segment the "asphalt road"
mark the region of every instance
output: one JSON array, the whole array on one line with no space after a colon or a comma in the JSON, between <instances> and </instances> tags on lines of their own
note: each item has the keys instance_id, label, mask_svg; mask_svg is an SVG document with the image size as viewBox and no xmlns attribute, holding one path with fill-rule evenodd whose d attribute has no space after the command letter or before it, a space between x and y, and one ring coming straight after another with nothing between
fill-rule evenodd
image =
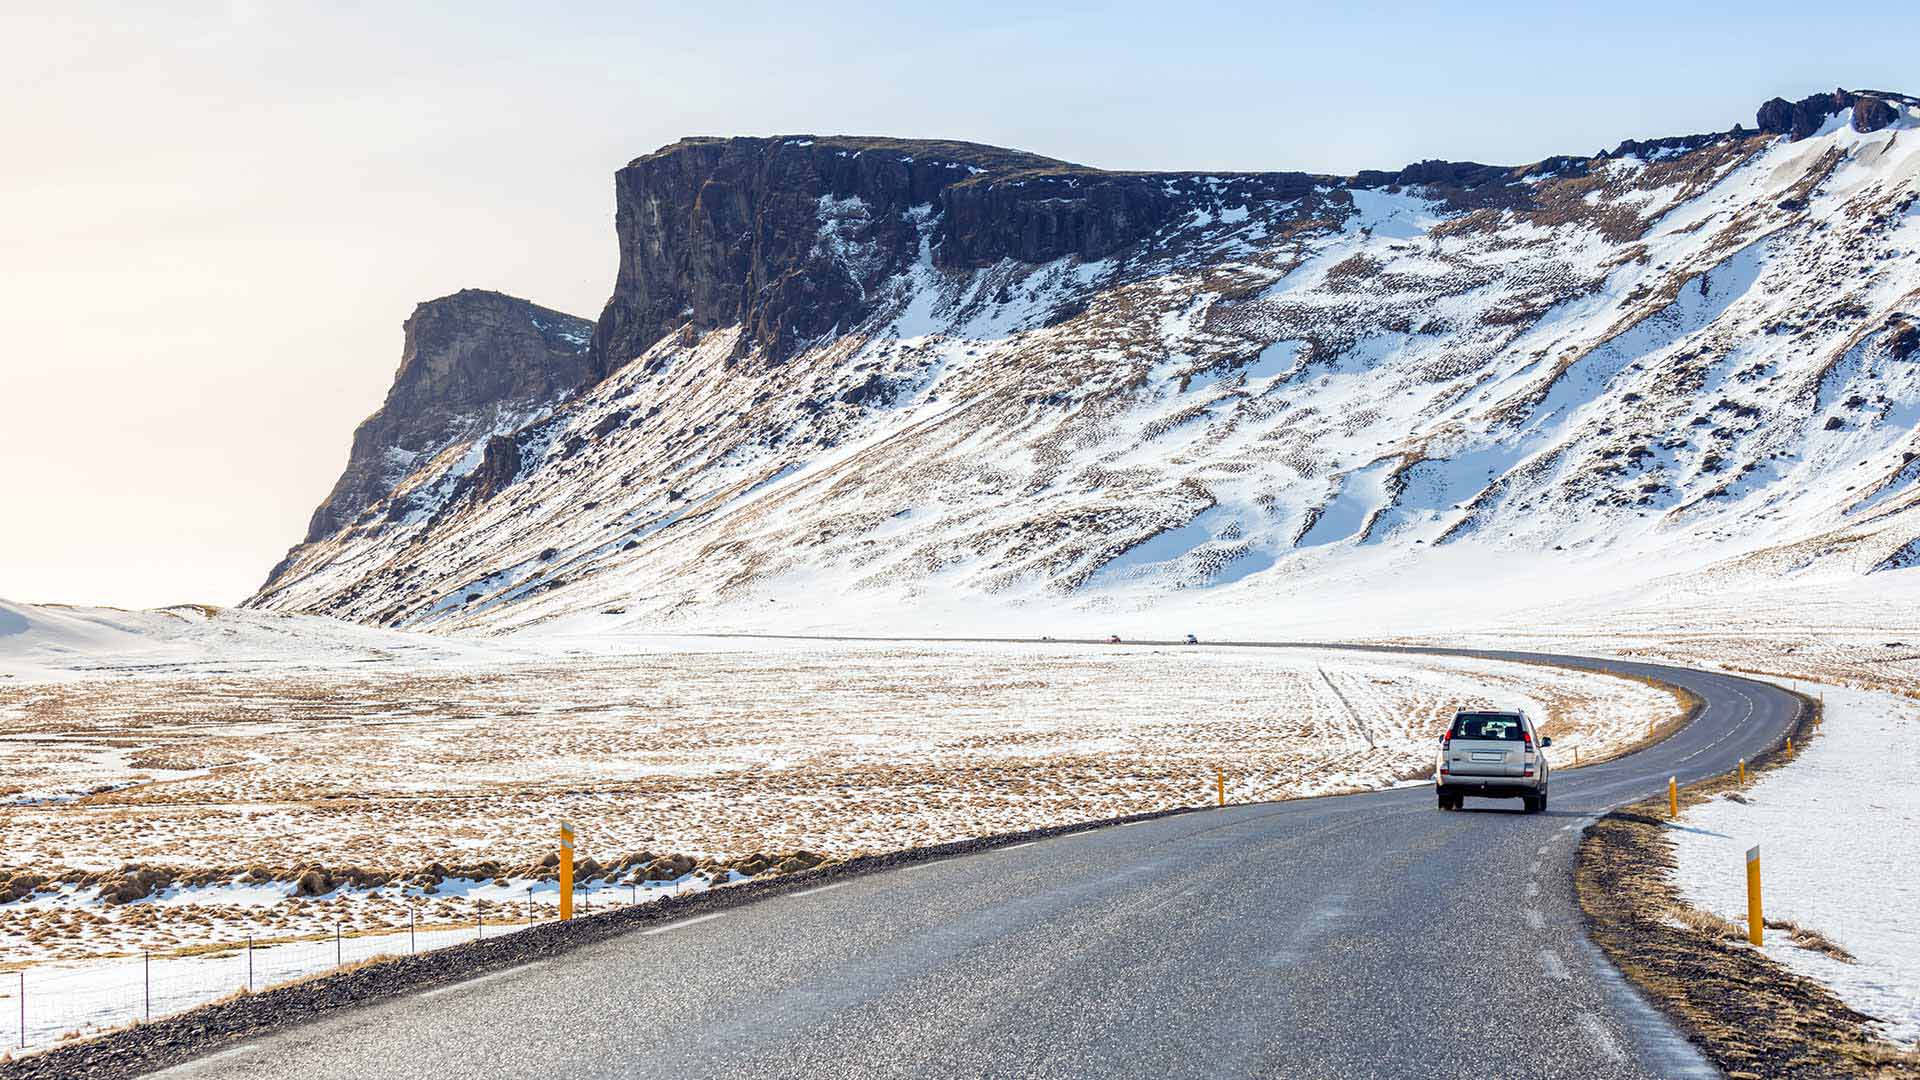
<instances>
[{"instance_id":1,"label":"asphalt road","mask_svg":"<svg viewBox=\"0 0 1920 1080\"><path fill-rule=\"evenodd\" d=\"M786 895L587 946L563 957L333 1014L167 1071L165 1077L569 1077L1205 1077L1674 1077L1719 1075L1606 964L1582 932L1570 880L1579 828L1598 811L1662 789L1669 774L1687 780L1720 772L1778 742L1798 709L1792 695L1755 681L1686 669L1515 653L1478 654L1650 675L1691 689L1707 702L1701 716L1672 738L1623 760L1555 774L1549 812L1522 816L1517 801L1470 802L1466 812L1439 813L1431 788L1234 807L1085 832L907 867Z\"/></svg>"}]
</instances>

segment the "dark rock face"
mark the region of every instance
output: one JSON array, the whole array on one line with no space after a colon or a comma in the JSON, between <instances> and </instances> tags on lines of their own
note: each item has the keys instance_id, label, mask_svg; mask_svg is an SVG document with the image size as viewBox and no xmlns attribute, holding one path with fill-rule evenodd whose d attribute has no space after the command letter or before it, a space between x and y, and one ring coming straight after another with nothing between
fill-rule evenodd
<instances>
[{"instance_id":1,"label":"dark rock face","mask_svg":"<svg viewBox=\"0 0 1920 1080\"><path fill-rule=\"evenodd\" d=\"M419 305L405 324L405 341L400 366L384 405L355 430L348 467L310 521L307 543L332 534L389 494L406 469L401 463L492 426L503 410L549 400L586 383L591 369L587 350L592 323L495 292L466 290Z\"/></svg>"},{"instance_id":2,"label":"dark rock face","mask_svg":"<svg viewBox=\"0 0 1920 1080\"><path fill-rule=\"evenodd\" d=\"M1897 112L1886 101L1871 97L1862 97L1853 104L1853 125L1856 130L1863 133L1877 131L1894 123L1897 118Z\"/></svg>"},{"instance_id":3,"label":"dark rock face","mask_svg":"<svg viewBox=\"0 0 1920 1080\"><path fill-rule=\"evenodd\" d=\"M1762 105L1756 115L1756 124L1762 132L1773 134L1790 134L1796 140L1805 138L1817 131L1829 116L1856 106L1860 97L1843 89L1836 89L1830 93L1810 95L1796 102L1788 102L1782 98L1771 99Z\"/></svg>"},{"instance_id":4,"label":"dark rock face","mask_svg":"<svg viewBox=\"0 0 1920 1080\"><path fill-rule=\"evenodd\" d=\"M520 471L522 460L516 440L512 436L495 434L489 438L480 464L473 475L472 481L477 498L484 500L491 497L512 483Z\"/></svg>"},{"instance_id":5,"label":"dark rock face","mask_svg":"<svg viewBox=\"0 0 1920 1080\"><path fill-rule=\"evenodd\" d=\"M1145 237L1166 221L1175 202L1161 176L1101 172L1039 156L965 143L879 139L791 137L684 140L633 162L616 174L616 219L621 255L615 290L596 328L593 353L601 376L624 365L677 326L701 330L738 323L775 360L836 328L849 328L871 313L877 287L920 258L920 223L939 219L930 254L939 267L973 267L1009 258L1037 264L1071 254L1097 259Z\"/></svg>"},{"instance_id":6,"label":"dark rock face","mask_svg":"<svg viewBox=\"0 0 1920 1080\"><path fill-rule=\"evenodd\" d=\"M1072 166L1035 156L960 143L797 138L688 139L631 162L616 174L616 223L621 257L615 287L595 329L593 349L597 374L604 375L624 365L677 326L701 330L739 323L776 358L786 355L796 344L863 317L867 290L896 273L918 255L917 231L908 212L937 202L945 189L974 175Z\"/></svg>"}]
</instances>

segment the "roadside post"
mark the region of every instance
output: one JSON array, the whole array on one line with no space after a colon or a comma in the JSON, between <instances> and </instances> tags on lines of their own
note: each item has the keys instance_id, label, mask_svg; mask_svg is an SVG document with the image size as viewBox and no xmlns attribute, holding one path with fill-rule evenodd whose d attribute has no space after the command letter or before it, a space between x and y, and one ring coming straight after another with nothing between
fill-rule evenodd
<instances>
[{"instance_id":1,"label":"roadside post","mask_svg":"<svg viewBox=\"0 0 1920 1080\"><path fill-rule=\"evenodd\" d=\"M1738 766L1739 784L1744 787L1746 783L1746 767L1745 758L1740 758Z\"/></svg>"},{"instance_id":2,"label":"roadside post","mask_svg":"<svg viewBox=\"0 0 1920 1080\"><path fill-rule=\"evenodd\" d=\"M562 821L560 827L559 878L559 893L560 919L564 921L573 918L573 878L574 832L570 822Z\"/></svg>"},{"instance_id":3,"label":"roadside post","mask_svg":"<svg viewBox=\"0 0 1920 1080\"><path fill-rule=\"evenodd\" d=\"M1750 943L1757 946L1761 944L1764 925L1762 910L1760 875L1760 849L1757 844L1746 852L1746 873L1748 900L1748 938Z\"/></svg>"},{"instance_id":4,"label":"roadside post","mask_svg":"<svg viewBox=\"0 0 1920 1080\"><path fill-rule=\"evenodd\" d=\"M1677 790L1677 777L1670 775L1669 784L1670 819L1677 819L1678 815Z\"/></svg>"},{"instance_id":5,"label":"roadside post","mask_svg":"<svg viewBox=\"0 0 1920 1080\"><path fill-rule=\"evenodd\" d=\"M1224 793L1224 770L1222 769L1217 771L1217 798L1219 806L1225 806Z\"/></svg>"}]
</instances>

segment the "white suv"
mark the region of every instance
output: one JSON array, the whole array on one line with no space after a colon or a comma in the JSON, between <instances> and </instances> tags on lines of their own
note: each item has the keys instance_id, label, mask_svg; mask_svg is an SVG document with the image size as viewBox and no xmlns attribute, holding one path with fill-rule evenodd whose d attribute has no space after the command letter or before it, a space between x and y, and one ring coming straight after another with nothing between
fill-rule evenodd
<instances>
[{"instance_id":1,"label":"white suv","mask_svg":"<svg viewBox=\"0 0 1920 1080\"><path fill-rule=\"evenodd\" d=\"M1549 769L1543 750L1552 744L1550 739L1539 737L1531 719L1522 711L1460 711L1441 738L1435 777L1439 810L1459 810L1466 796L1522 799L1526 812L1535 813L1545 809L1548 801Z\"/></svg>"}]
</instances>

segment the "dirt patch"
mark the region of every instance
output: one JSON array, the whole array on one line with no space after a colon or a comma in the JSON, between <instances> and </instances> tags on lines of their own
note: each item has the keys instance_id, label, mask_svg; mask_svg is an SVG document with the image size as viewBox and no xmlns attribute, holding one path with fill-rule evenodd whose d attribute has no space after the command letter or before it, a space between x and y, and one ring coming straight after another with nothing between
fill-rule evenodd
<instances>
[{"instance_id":1,"label":"dirt patch","mask_svg":"<svg viewBox=\"0 0 1920 1080\"><path fill-rule=\"evenodd\" d=\"M1584 830L1574 881L1589 933L1615 966L1636 983L1728 1076L1781 1078L1920 1077L1920 1056L1876 1039L1868 1027L1872 1018L1851 1009L1822 985L1791 972L1746 943L1744 927L1684 904L1670 881L1675 864L1664 795L1622 807ZM1714 777L1680 789L1683 807L1737 788L1737 775ZM1797 754L1818 727L1819 704L1804 697L1801 715L1791 733ZM1749 772L1765 771L1791 760L1783 747L1749 761ZM1790 931L1797 942L1818 948L1824 937L1771 920L1766 925Z\"/></svg>"}]
</instances>

